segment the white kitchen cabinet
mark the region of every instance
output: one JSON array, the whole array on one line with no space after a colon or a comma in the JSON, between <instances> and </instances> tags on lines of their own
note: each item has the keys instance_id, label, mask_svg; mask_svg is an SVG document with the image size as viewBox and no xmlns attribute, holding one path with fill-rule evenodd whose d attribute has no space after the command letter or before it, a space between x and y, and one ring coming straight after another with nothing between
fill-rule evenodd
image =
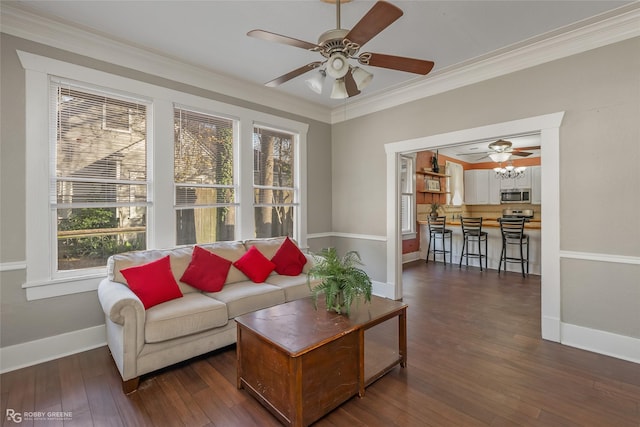
<instances>
[{"instance_id":1,"label":"white kitchen cabinet","mask_svg":"<svg viewBox=\"0 0 640 427\"><path fill-rule=\"evenodd\" d=\"M490 170L484 169L482 170L470 170L464 171L464 180L465 204L471 205L488 204L490 203L489 190L489 180L490 176L489 174Z\"/></svg>"},{"instance_id":2,"label":"white kitchen cabinet","mask_svg":"<svg viewBox=\"0 0 640 427\"><path fill-rule=\"evenodd\" d=\"M501 188L501 179L496 178L494 170L489 170L489 176L488 180L489 182L488 186L489 196L489 204L494 205L499 205L501 202L500 192Z\"/></svg>"},{"instance_id":3,"label":"white kitchen cabinet","mask_svg":"<svg viewBox=\"0 0 640 427\"><path fill-rule=\"evenodd\" d=\"M541 204L541 166L534 166L529 168L531 177L531 203L537 205Z\"/></svg>"}]
</instances>

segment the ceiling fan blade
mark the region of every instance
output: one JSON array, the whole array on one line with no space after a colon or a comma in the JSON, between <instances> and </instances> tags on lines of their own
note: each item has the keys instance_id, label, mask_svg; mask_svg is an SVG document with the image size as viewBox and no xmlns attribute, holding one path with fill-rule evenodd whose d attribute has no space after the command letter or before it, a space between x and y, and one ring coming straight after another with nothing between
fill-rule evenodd
<instances>
[{"instance_id":1,"label":"ceiling fan blade","mask_svg":"<svg viewBox=\"0 0 640 427\"><path fill-rule=\"evenodd\" d=\"M360 94L361 92L357 87L357 85L352 74L352 70L348 70L350 71L344 76L346 90L349 97L351 97Z\"/></svg>"},{"instance_id":2,"label":"ceiling fan blade","mask_svg":"<svg viewBox=\"0 0 640 427\"><path fill-rule=\"evenodd\" d=\"M322 62L316 61L305 65L288 73L281 76L264 84L269 87L275 87L290 80L316 68L322 65Z\"/></svg>"},{"instance_id":3,"label":"ceiling fan blade","mask_svg":"<svg viewBox=\"0 0 640 427\"><path fill-rule=\"evenodd\" d=\"M257 29L248 32L247 34L248 36L272 42L280 43L308 50L315 50L319 48L319 46L313 43L308 42L286 36L263 30Z\"/></svg>"},{"instance_id":4,"label":"ceiling fan blade","mask_svg":"<svg viewBox=\"0 0 640 427\"><path fill-rule=\"evenodd\" d=\"M525 157L532 155L534 153L529 152L517 151L511 151L510 154L514 156Z\"/></svg>"},{"instance_id":5,"label":"ceiling fan blade","mask_svg":"<svg viewBox=\"0 0 640 427\"><path fill-rule=\"evenodd\" d=\"M404 57L375 53L365 52L358 57L358 60L361 64L385 68L419 74L426 75L431 71L434 65L434 62L430 61Z\"/></svg>"},{"instance_id":6,"label":"ceiling fan blade","mask_svg":"<svg viewBox=\"0 0 640 427\"><path fill-rule=\"evenodd\" d=\"M538 150L542 147L540 146L530 146L526 147L523 147L513 148L514 151L533 150Z\"/></svg>"},{"instance_id":7,"label":"ceiling fan blade","mask_svg":"<svg viewBox=\"0 0 640 427\"><path fill-rule=\"evenodd\" d=\"M393 4L382 1L378 1L361 19L349 32L345 38L352 42L357 44L361 47L383 30L403 15L403 11Z\"/></svg>"}]
</instances>

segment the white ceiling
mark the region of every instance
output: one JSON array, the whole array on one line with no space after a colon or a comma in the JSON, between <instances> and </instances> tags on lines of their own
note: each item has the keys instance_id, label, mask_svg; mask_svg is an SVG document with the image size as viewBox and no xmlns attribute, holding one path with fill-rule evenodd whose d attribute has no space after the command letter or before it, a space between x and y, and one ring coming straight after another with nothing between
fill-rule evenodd
<instances>
[{"instance_id":1,"label":"white ceiling","mask_svg":"<svg viewBox=\"0 0 640 427\"><path fill-rule=\"evenodd\" d=\"M262 29L315 43L321 33L336 26L336 6L318 0L262 1L130 1L60 1L2 0L2 5L11 4L46 17L80 26L85 30L194 65L210 71L244 81L262 84L301 66L322 58L318 53L248 37L246 33L253 29ZM537 40L570 25L633 2L606 0L489 1L479 0L444 0L391 1L405 12L403 16L365 45L362 50L435 61L434 71L445 69ZM367 69L375 75L372 83L354 100L369 97L430 77L372 67ZM330 84L326 84L323 94L319 95L309 90L304 83L306 74L273 89L332 109L345 101L329 99ZM341 27L348 29L353 27L376 2L368 0L355 0L342 6Z\"/></svg>"},{"instance_id":2,"label":"white ceiling","mask_svg":"<svg viewBox=\"0 0 640 427\"><path fill-rule=\"evenodd\" d=\"M493 151L488 148L489 144L500 138L496 137L488 140L474 141L450 147L441 148L438 150L440 154L470 163L478 163L491 162L487 155ZM509 136L500 137L512 143L511 149L522 148L527 147L526 152L532 154L526 157L516 156L512 156L512 159L529 158L533 158L540 157L540 149L529 149L528 147L540 147L541 139L540 134L533 134L529 135Z\"/></svg>"}]
</instances>

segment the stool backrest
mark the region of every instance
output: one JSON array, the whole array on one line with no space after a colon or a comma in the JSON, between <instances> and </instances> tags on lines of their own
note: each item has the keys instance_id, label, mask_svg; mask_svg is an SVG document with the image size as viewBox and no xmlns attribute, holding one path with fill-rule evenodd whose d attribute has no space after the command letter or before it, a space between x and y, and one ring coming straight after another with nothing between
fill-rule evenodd
<instances>
[{"instance_id":1,"label":"stool backrest","mask_svg":"<svg viewBox=\"0 0 640 427\"><path fill-rule=\"evenodd\" d=\"M524 231L525 218L502 218L499 220L502 236L504 238L508 238L515 239L513 238L522 239Z\"/></svg>"},{"instance_id":2,"label":"stool backrest","mask_svg":"<svg viewBox=\"0 0 640 427\"><path fill-rule=\"evenodd\" d=\"M461 225L463 233L476 234L480 234L482 230L482 221L483 221L482 217L461 217Z\"/></svg>"},{"instance_id":3,"label":"stool backrest","mask_svg":"<svg viewBox=\"0 0 640 427\"><path fill-rule=\"evenodd\" d=\"M429 216L428 219L428 223L429 231L432 232L441 232L445 229L446 221L446 217L444 216L433 217Z\"/></svg>"}]
</instances>

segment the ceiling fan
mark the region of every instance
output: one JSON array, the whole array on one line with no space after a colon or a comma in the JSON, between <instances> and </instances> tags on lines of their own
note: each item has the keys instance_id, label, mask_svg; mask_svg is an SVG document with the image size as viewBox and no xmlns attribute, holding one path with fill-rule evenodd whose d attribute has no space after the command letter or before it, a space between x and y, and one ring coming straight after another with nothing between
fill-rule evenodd
<instances>
[{"instance_id":1,"label":"ceiling fan","mask_svg":"<svg viewBox=\"0 0 640 427\"><path fill-rule=\"evenodd\" d=\"M345 98L358 95L374 76L358 66L352 66L348 60L353 58L360 64L426 75L432 70L435 62L411 58L368 52L358 53L362 46L403 15L402 10L390 3L380 0L371 8L351 30L342 29L340 23L340 0L336 0L336 28L328 30L321 34L316 44L259 29L248 31L248 36L292 46L320 53L325 59L312 62L268 82L264 85L271 87L275 87L312 70L320 68L318 76L308 82L313 91L321 94L323 77L327 74L335 79L331 98Z\"/></svg>"},{"instance_id":2,"label":"ceiling fan","mask_svg":"<svg viewBox=\"0 0 640 427\"><path fill-rule=\"evenodd\" d=\"M512 148L512 142L501 139L496 141L489 144L488 148L494 151L494 153L489 153L489 158L493 154L507 153L514 156L525 157L532 155L533 153L524 150L533 150L540 149L540 146L523 147L517 148Z\"/></svg>"},{"instance_id":3,"label":"ceiling fan","mask_svg":"<svg viewBox=\"0 0 640 427\"><path fill-rule=\"evenodd\" d=\"M481 160L485 158L491 158L492 161L500 163L509 160L510 156L527 157L535 153L526 150L536 150L540 149L540 146L530 146L526 147L512 148L512 142L500 139L489 144L487 149L491 150L486 152L462 153L458 155L476 155L483 154L485 155L477 160Z\"/></svg>"}]
</instances>

